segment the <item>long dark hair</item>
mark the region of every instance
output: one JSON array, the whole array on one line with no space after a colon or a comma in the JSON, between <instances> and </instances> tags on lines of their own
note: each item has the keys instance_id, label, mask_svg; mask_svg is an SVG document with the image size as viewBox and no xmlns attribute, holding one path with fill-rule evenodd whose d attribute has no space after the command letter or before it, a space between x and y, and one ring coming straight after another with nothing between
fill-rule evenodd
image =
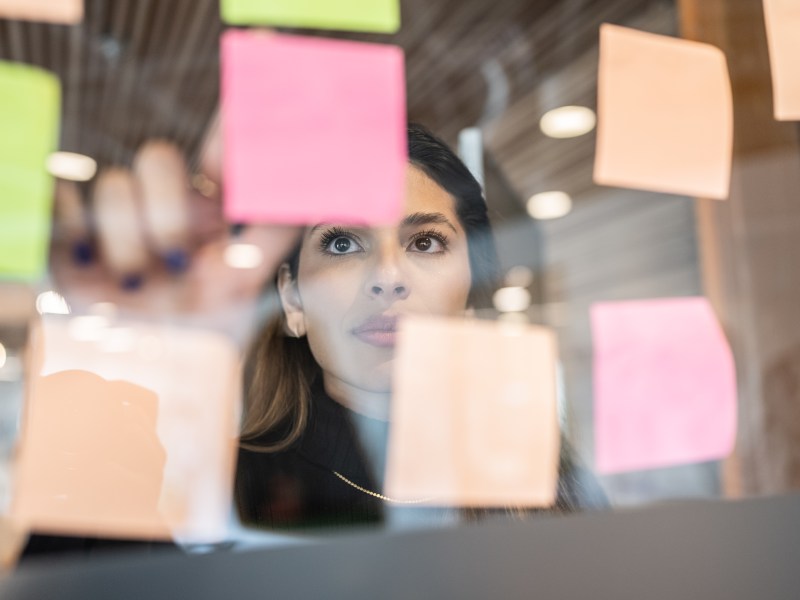
<instances>
[{"instance_id":1,"label":"long dark hair","mask_svg":"<svg viewBox=\"0 0 800 600\"><path fill-rule=\"evenodd\" d=\"M284 332L284 315L280 311L266 325L254 341L245 364L245 392L243 422L240 445L249 450L265 452L279 451L289 446L303 433L308 417L312 383L322 375L305 338L288 337ZM442 141L421 125L409 124L408 129L408 161L423 172L453 197L457 216L466 234L471 275L471 285L468 304L476 309L490 306L492 289L497 278L498 261L486 204L480 184L454 152ZM299 245L287 260L292 277L298 277Z\"/></svg>"}]
</instances>

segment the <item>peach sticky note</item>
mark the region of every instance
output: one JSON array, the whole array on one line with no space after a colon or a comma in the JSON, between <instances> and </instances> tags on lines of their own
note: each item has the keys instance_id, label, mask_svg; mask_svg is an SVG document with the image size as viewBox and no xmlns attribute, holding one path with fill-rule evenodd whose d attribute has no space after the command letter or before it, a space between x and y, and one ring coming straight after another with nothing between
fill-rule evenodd
<instances>
[{"instance_id":1,"label":"peach sticky note","mask_svg":"<svg viewBox=\"0 0 800 600\"><path fill-rule=\"evenodd\" d=\"M236 25L250 25L254 24L325 29L393 33L400 28L400 12L398 0L221 0L221 14L223 21Z\"/></svg>"},{"instance_id":2,"label":"peach sticky note","mask_svg":"<svg viewBox=\"0 0 800 600\"><path fill-rule=\"evenodd\" d=\"M663 467L723 458L731 452L735 441L737 417L737 396L735 366L727 341L707 300L697 297L602 303L591 306L591 317L594 342L594 410L596 463L598 471L608 473Z\"/></svg>"},{"instance_id":3,"label":"peach sticky note","mask_svg":"<svg viewBox=\"0 0 800 600\"><path fill-rule=\"evenodd\" d=\"M733 131L732 97L725 56L718 48L706 44L647 33L604 23L600 32L600 58L598 80L598 121L594 181L599 184L718 199L728 197L732 155Z\"/></svg>"},{"instance_id":4,"label":"peach sticky note","mask_svg":"<svg viewBox=\"0 0 800 600\"><path fill-rule=\"evenodd\" d=\"M230 507L235 449L234 399L238 388L238 352L226 339L214 333L111 319L97 315L70 316L46 315L31 337L31 364L12 511L15 518L34 530L68 534L140 538L175 538L185 541L215 541L225 536Z\"/></svg>"},{"instance_id":5,"label":"peach sticky note","mask_svg":"<svg viewBox=\"0 0 800 600\"><path fill-rule=\"evenodd\" d=\"M54 74L26 65L0 61L0 160L0 276L24 279L37 278L45 271L50 233L53 181L46 169L46 159L56 148L59 131L60 109L60 84Z\"/></svg>"},{"instance_id":6,"label":"peach sticky note","mask_svg":"<svg viewBox=\"0 0 800 600\"><path fill-rule=\"evenodd\" d=\"M8 19L15 19L68 24L77 24L83 20L84 0L0 0L0 17Z\"/></svg>"},{"instance_id":7,"label":"peach sticky note","mask_svg":"<svg viewBox=\"0 0 800 600\"><path fill-rule=\"evenodd\" d=\"M800 56L800 3L796 0L763 0L773 86L773 96L774 112L776 120L800 120L800 70L798 70L798 56Z\"/></svg>"},{"instance_id":8,"label":"peach sticky note","mask_svg":"<svg viewBox=\"0 0 800 600\"><path fill-rule=\"evenodd\" d=\"M460 506L550 506L555 499L560 441L556 404L556 346L554 334L547 329L527 326L509 326L488 321L437 319L429 317L409 317L401 323L394 374L394 388L385 494L394 499L420 500L433 505Z\"/></svg>"},{"instance_id":9,"label":"peach sticky note","mask_svg":"<svg viewBox=\"0 0 800 600\"><path fill-rule=\"evenodd\" d=\"M226 216L233 221L304 224L328 221L370 224L391 223L400 217L404 196L404 178L407 156L404 67L402 50L393 46L233 30L224 34L222 42L222 110Z\"/></svg>"}]
</instances>

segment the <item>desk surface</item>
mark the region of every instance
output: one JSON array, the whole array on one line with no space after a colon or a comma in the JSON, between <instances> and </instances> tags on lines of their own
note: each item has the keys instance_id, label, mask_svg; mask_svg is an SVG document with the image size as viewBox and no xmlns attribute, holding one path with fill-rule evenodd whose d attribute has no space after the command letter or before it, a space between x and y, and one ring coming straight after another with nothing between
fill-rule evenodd
<instances>
[{"instance_id":1,"label":"desk surface","mask_svg":"<svg viewBox=\"0 0 800 600\"><path fill-rule=\"evenodd\" d=\"M544 518L526 523L505 521L450 529L397 534L372 533L329 539L318 544L235 553L229 552L191 556L176 555L104 558L93 561L65 562L22 569L0 584L0 598L215 598L283 597L356 598L567 598L672 600L689 598L737 600L800 598L800 495L735 502L689 502L621 512Z\"/></svg>"}]
</instances>

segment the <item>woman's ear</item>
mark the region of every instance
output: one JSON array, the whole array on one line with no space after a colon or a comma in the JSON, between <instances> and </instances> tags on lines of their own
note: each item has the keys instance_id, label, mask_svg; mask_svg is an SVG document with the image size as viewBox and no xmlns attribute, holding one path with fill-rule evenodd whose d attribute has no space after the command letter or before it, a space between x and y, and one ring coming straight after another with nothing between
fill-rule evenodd
<instances>
[{"instance_id":1,"label":"woman's ear","mask_svg":"<svg viewBox=\"0 0 800 600\"><path fill-rule=\"evenodd\" d=\"M284 327L284 331L288 336L298 338L303 337L306 333L305 318L301 300L299 294L296 281L292 276L291 270L288 263L284 263L279 267L277 286L281 304L285 316Z\"/></svg>"}]
</instances>

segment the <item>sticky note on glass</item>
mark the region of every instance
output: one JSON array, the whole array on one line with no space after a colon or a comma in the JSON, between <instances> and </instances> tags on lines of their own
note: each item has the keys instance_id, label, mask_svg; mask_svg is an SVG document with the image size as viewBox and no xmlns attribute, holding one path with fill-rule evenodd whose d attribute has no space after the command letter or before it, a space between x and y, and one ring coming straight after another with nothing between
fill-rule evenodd
<instances>
[{"instance_id":1,"label":"sticky note on glass","mask_svg":"<svg viewBox=\"0 0 800 600\"><path fill-rule=\"evenodd\" d=\"M389 451L384 494L392 498L444 506L550 506L555 500L560 440L556 409L556 344L554 334L545 328L523 326L510 327L496 322L409 317L401 323L395 364Z\"/></svg>"},{"instance_id":2,"label":"sticky note on glass","mask_svg":"<svg viewBox=\"0 0 800 600\"><path fill-rule=\"evenodd\" d=\"M772 76L774 113L777 120L800 120L800 70L798 70L798 58L800 52L800 4L795 0L763 0L765 18Z\"/></svg>"},{"instance_id":3,"label":"sticky note on glass","mask_svg":"<svg viewBox=\"0 0 800 600\"><path fill-rule=\"evenodd\" d=\"M398 0L221 0L221 15L224 22L235 25L268 25L288 27L390 33L396 32L400 26L400 10Z\"/></svg>"},{"instance_id":4,"label":"sticky note on glass","mask_svg":"<svg viewBox=\"0 0 800 600\"><path fill-rule=\"evenodd\" d=\"M35 530L65 534L131 538L171 538L189 542L217 541L225 536L230 507L235 447L234 399L238 390L238 354L225 338L209 332L125 321L113 321L98 315L69 316L47 315L31 339L32 372L28 385L12 511L14 518Z\"/></svg>"},{"instance_id":5,"label":"sticky note on glass","mask_svg":"<svg viewBox=\"0 0 800 600\"><path fill-rule=\"evenodd\" d=\"M0 0L0 18L48 22L66 24L78 24L83 18L84 4L83 0Z\"/></svg>"},{"instance_id":6,"label":"sticky note on glass","mask_svg":"<svg viewBox=\"0 0 800 600\"><path fill-rule=\"evenodd\" d=\"M402 213L407 152L404 65L402 50L392 46L233 30L222 36L222 110L226 216L233 221L296 224L318 223L323 221L386 224L396 221Z\"/></svg>"},{"instance_id":7,"label":"sticky note on glass","mask_svg":"<svg viewBox=\"0 0 800 600\"><path fill-rule=\"evenodd\" d=\"M727 199L729 190L733 136L732 95L725 57L721 50L711 45L642 32L605 23L600 30L600 58L598 80L598 118L594 181L599 184L718 199Z\"/></svg>"},{"instance_id":8,"label":"sticky note on glass","mask_svg":"<svg viewBox=\"0 0 800 600\"><path fill-rule=\"evenodd\" d=\"M590 310L594 343L594 408L596 463L599 472L610 473L664 467L724 458L732 451L735 440L737 417L737 396L735 366L729 346L711 307L705 298L672 298L594 304Z\"/></svg>"},{"instance_id":9,"label":"sticky note on glass","mask_svg":"<svg viewBox=\"0 0 800 600\"><path fill-rule=\"evenodd\" d=\"M46 170L46 159L56 149L59 133L60 111L60 84L55 76L43 70L25 65L0 61L0 168L0 277L35 278L45 271L50 233L53 186L52 178Z\"/></svg>"}]
</instances>

